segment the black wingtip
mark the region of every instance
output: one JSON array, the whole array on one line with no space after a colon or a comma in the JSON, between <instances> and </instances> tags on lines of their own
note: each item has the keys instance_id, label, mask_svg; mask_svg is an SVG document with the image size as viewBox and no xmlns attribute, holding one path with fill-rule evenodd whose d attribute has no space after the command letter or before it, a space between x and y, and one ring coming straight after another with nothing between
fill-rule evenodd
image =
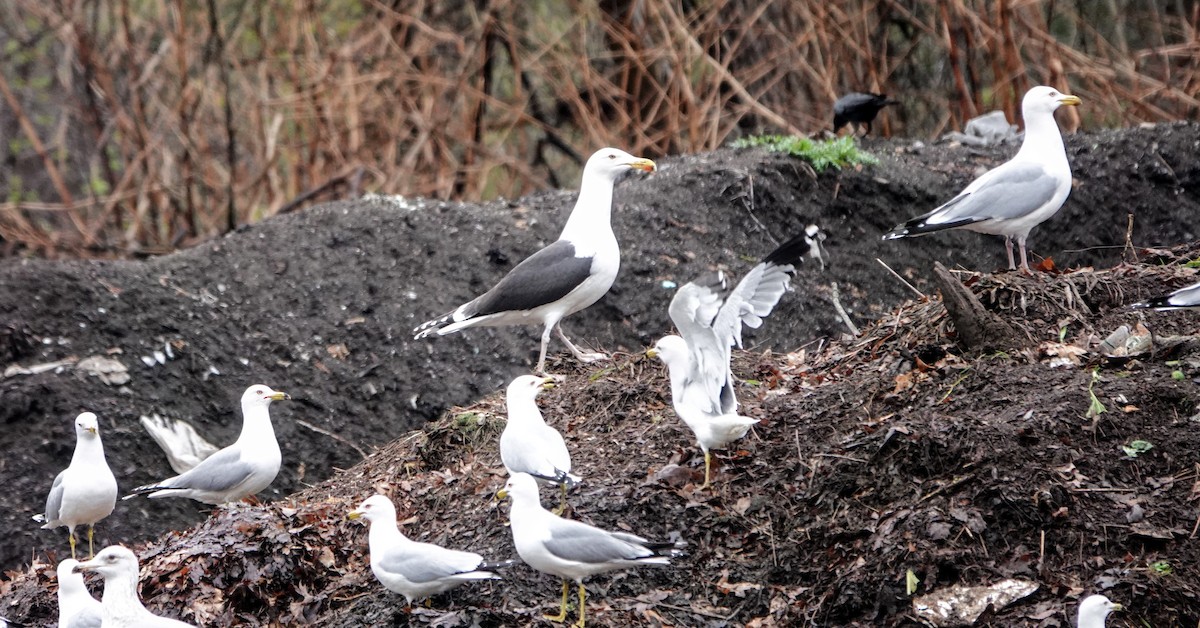
<instances>
[{"instance_id":1,"label":"black wingtip","mask_svg":"<svg viewBox=\"0 0 1200 628\"><path fill-rule=\"evenodd\" d=\"M477 567L476 571L483 571L494 572L511 567L521 562L517 559L502 560L504 561L482 563Z\"/></svg>"},{"instance_id":2,"label":"black wingtip","mask_svg":"<svg viewBox=\"0 0 1200 628\"><path fill-rule=\"evenodd\" d=\"M822 242L826 239L826 235L817 225L809 225L804 232L790 239L763 258L762 262L768 264L777 266L792 265L802 261L806 257L815 257L824 268L824 259L822 247Z\"/></svg>"}]
</instances>

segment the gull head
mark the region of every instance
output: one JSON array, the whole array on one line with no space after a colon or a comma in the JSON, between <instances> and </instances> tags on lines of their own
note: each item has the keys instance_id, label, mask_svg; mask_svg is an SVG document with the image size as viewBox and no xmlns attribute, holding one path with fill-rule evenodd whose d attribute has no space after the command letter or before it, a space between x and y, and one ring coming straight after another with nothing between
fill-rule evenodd
<instances>
[{"instance_id":1,"label":"gull head","mask_svg":"<svg viewBox=\"0 0 1200 628\"><path fill-rule=\"evenodd\" d=\"M394 505L390 499L381 494L375 494L364 501L355 509L347 514L348 519L355 520L360 519L364 519L369 522L380 521L388 521L395 522L396 518L396 511Z\"/></svg>"},{"instance_id":2,"label":"gull head","mask_svg":"<svg viewBox=\"0 0 1200 628\"><path fill-rule=\"evenodd\" d=\"M651 160L634 156L615 148L603 148L592 155L587 162L584 169L584 178L599 177L610 182L614 181L623 173L633 169L651 172L656 169L655 163Z\"/></svg>"},{"instance_id":3,"label":"gull head","mask_svg":"<svg viewBox=\"0 0 1200 628\"><path fill-rule=\"evenodd\" d=\"M537 482L531 475L524 473L516 473L509 478L505 485L496 495L498 499L512 498L515 503L519 502L528 503L540 503Z\"/></svg>"},{"instance_id":4,"label":"gull head","mask_svg":"<svg viewBox=\"0 0 1200 628\"><path fill-rule=\"evenodd\" d=\"M58 580L60 590L66 589L72 589L74 584L82 584L82 577L76 577L75 567L80 563L77 560L68 558L60 562L56 568L57 582Z\"/></svg>"},{"instance_id":5,"label":"gull head","mask_svg":"<svg viewBox=\"0 0 1200 628\"><path fill-rule=\"evenodd\" d=\"M1080 604L1078 611L1077 625L1081 628L1103 628L1107 617L1112 611L1122 610L1122 605L1111 601L1104 595L1095 594L1085 598Z\"/></svg>"},{"instance_id":6,"label":"gull head","mask_svg":"<svg viewBox=\"0 0 1200 628\"><path fill-rule=\"evenodd\" d=\"M646 351L646 356L650 358L658 358L670 368L674 365L679 364L679 365L686 364L688 357L688 350L686 342L682 337L674 335L669 335L662 338L652 347Z\"/></svg>"},{"instance_id":7,"label":"gull head","mask_svg":"<svg viewBox=\"0 0 1200 628\"><path fill-rule=\"evenodd\" d=\"M76 417L75 426L77 437L82 438L95 438L99 436L98 429L98 416L91 412L83 412Z\"/></svg>"},{"instance_id":8,"label":"gull head","mask_svg":"<svg viewBox=\"0 0 1200 628\"><path fill-rule=\"evenodd\" d=\"M1038 86L1029 90L1024 97L1022 103L1022 114L1026 119L1032 114L1037 113L1052 112L1064 105L1073 106L1080 105L1082 101L1076 96L1061 93L1057 89L1047 86Z\"/></svg>"},{"instance_id":9,"label":"gull head","mask_svg":"<svg viewBox=\"0 0 1200 628\"><path fill-rule=\"evenodd\" d=\"M94 571L106 578L117 576L127 576L136 579L138 572L138 559L132 551L120 545L114 545L103 549L91 560L76 564L72 571L77 574L86 571Z\"/></svg>"},{"instance_id":10,"label":"gull head","mask_svg":"<svg viewBox=\"0 0 1200 628\"><path fill-rule=\"evenodd\" d=\"M273 390L269 387L264 385L259 384L248 387L241 399L243 408L258 406L267 407L273 401L287 400L291 397L286 393Z\"/></svg>"},{"instance_id":11,"label":"gull head","mask_svg":"<svg viewBox=\"0 0 1200 628\"><path fill-rule=\"evenodd\" d=\"M542 377L531 375L523 375L513 380L507 388L506 395L511 398L520 398L533 399L542 391L554 388L554 378L550 377Z\"/></svg>"}]
</instances>

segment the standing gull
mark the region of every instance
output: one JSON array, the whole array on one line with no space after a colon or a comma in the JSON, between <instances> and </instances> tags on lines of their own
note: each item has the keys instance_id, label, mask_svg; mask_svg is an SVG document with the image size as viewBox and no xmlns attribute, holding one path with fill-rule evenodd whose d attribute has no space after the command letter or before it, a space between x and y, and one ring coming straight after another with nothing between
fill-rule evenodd
<instances>
[{"instance_id":1,"label":"standing gull","mask_svg":"<svg viewBox=\"0 0 1200 628\"><path fill-rule=\"evenodd\" d=\"M173 619L157 616L146 609L140 600L138 590L139 561L133 552L123 546L115 545L103 549L92 560L77 564L73 570L77 573L84 571L95 571L103 576L105 584L101 602L102 608L103 628L192 628L192 625Z\"/></svg>"},{"instance_id":2,"label":"standing gull","mask_svg":"<svg viewBox=\"0 0 1200 628\"><path fill-rule=\"evenodd\" d=\"M1111 602L1107 597L1097 594L1086 598L1079 604L1076 628L1105 628L1107 616L1113 611L1118 611L1123 609L1121 604Z\"/></svg>"},{"instance_id":3,"label":"standing gull","mask_svg":"<svg viewBox=\"0 0 1200 628\"><path fill-rule=\"evenodd\" d=\"M888 99L885 94L863 93L852 92L845 95L836 100L833 107L834 113L833 127L835 135L840 128L850 123L866 125L864 136L870 133L872 123L880 110L889 105L899 104L899 101Z\"/></svg>"},{"instance_id":4,"label":"standing gull","mask_svg":"<svg viewBox=\"0 0 1200 628\"><path fill-rule=\"evenodd\" d=\"M1134 304L1132 307L1139 308L1153 308L1160 310L1200 308L1200 283L1196 283L1165 295L1152 298L1144 302Z\"/></svg>"},{"instance_id":5,"label":"standing gull","mask_svg":"<svg viewBox=\"0 0 1200 628\"><path fill-rule=\"evenodd\" d=\"M74 559L65 559L59 563L56 569L58 588L57 596L59 609L58 628L100 628L102 623L102 603L91 596L81 574L75 572L74 567L80 563Z\"/></svg>"},{"instance_id":6,"label":"standing gull","mask_svg":"<svg viewBox=\"0 0 1200 628\"><path fill-rule=\"evenodd\" d=\"M571 458L562 435L554 428L546 424L536 403L536 397L542 390L553 387L554 378L525 375L515 379L507 388L506 399L508 415L506 425L500 439L500 455L508 474L526 473L541 481L561 487L562 499L558 513L565 509L565 501L568 488L578 483L581 478L571 474Z\"/></svg>"},{"instance_id":7,"label":"standing gull","mask_svg":"<svg viewBox=\"0 0 1200 628\"><path fill-rule=\"evenodd\" d=\"M76 538L73 530L78 526L87 524L88 530L89 558L93 555L94 524L108 516L114 509L118 490L115 478L107 464L98 428L97 416L89 411L78 415L75 421L76 445L70 465L56 476L46 501L45 514L33 519L44 522L43 529L51 529L61 526L68 527L72 558L76 558Z\"/></svg>"},{"instance_id":8,"label":"standing gull","mask_svg":"<svg viewBox=\"0 0 1200 628\"><path fill-rule=\"evenodd\" d=\"M386 589L405 596L409 604L446 591L471 580L501 579L495 570L512 565L514 560L493 564L485 563L479 554L448 549L437 545L409 540L397 527L395 505L385 496L377 494L364 501L359 507L348 514L349 519L364 518L370 525L368 537L371 569L378 580Z\"/></svg>"},{"instance_id":9,"label":"standing gull","mask_svg":"<svg viewBox=\"0 0 1200 628\"><path fill-rule=\"evenodd\" d=\"M272 401L291 399L286 393L275 391L265 385L254 385L247 389L241 399L243 422L241 434L235 443L213 454L186 472L156 483L135 488L125 499L145 493L151 498L174 497L186 497L205 503L217 505L237 501L260 492L269 486L278 473L281 463L281 453L273 430L268 408Z\"/></svg>"},{"instance_id":10,"label":"standing gull","mask_svg":"<svg viewBox=\"0 0 1200 628\"><path fill-rule=\"evenodd\" d=\"M620 252L611 224L613 186L618 176L631 169L654 171L654 161L636 157L614 148L604 148L592 155L585 166L577 202L558 240L523 260L486 293L444 315L421 324L413 330L416 340L431 335L447 335L470 327L541 324L543 328L536 372L544 374L544 363L551 332L556 331L561 340L577 359L587 362L605 358L603 354L582 352L565 335L560 326L560 320L593 304L609 291L619 270Z\"/></svg>"},{"instance_id":11,"label":"standing gull","mask_svg":"<svg viewBox=\"0 0 1200 628\"><path fill-rule=\"evenodd\" d=\"M659 340L647 353L650 358L659 357L668 368L673 406L677 414L694 433L705 457L705 477L702 489L710 484L711 448L721 448L742 437L759 420L739 415L730 365L732 348L742 345L742 325L757 329L771 312L788 287L795 264L807 256L820 260L821 242L824 236L815 225L810 225L805 232L780 246L749 271L732 291L728 291L724 274L719 272L686 284L679 289L669 305L669 316L682 336L669 335Z\"/></svg>"},{"instance_id":12,"label":"standing gull","mask_svg":"<svg viewBox=\"0 0 1200 628\"><path fill-rule=\"evenodd\" d=\"M581 522L564 519L543 508L540 503L536 479L527 474L518 473L509 478L505 486L497 495L501 499L511 496L510 524L516 549L522 560L537 570L562 578L562 597L559 615L545 617L559 623L566 619L569 579L578 584L579 610L578 628L584 628L586 595L583 580L590 576L608 571L644 565L669 565L671 557L678 556L683 544L671 542L655 543L635 535L622 532L609 532Z\"/></svg>"},{"instance_id":13,"label":"standing gull","mask_svg":"<svg viewBox=\"0 0 1200 628\"><path fill-rule=\"evenodd\" d=\"M959 228L977 232L1004 236L1010 270L1016 269L1012 246L1014 238L1020 249L1022 271L1031 273L1027 259L1026 240L1032 228L1053 216L1061 207L1070 192L1072 177L1060 131L1054 118L1054 111L1063 105L1078 105L1082 102L1075 96L1063 94L1051 87L1037 86L1028 91L1022 100L1022 113L1026 128L1022 146L1012 159L977 178L953 199L930 212L907 221L883 236L884 240L916 236L943 230Z\"/></svg>"}]
</instances>

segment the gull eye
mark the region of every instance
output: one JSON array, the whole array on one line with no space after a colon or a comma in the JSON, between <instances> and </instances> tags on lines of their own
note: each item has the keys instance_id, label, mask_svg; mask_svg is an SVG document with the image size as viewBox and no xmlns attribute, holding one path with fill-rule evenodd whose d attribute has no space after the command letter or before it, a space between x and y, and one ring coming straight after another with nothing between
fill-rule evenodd
<instances>
[{"instance_id":1,"label":"gull eye","mask_svg":"<svg viewBox=\"0 0 1200 628\"><path fill-rule=\"evenodd\" d=\"M616 155L614 154L609 154L608 157L609 160L614 160L616 159Z\"/></svg>"}]
</instances>

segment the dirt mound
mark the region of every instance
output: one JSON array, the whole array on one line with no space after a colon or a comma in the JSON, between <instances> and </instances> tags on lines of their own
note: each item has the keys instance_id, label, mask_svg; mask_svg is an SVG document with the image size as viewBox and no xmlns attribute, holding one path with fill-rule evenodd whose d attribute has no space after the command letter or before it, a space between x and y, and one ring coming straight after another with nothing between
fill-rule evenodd
<instances>
[{"instance_id":1,"label":"dirt mound","mask_svg":"<svg viewBox=\"0 0 1200 628\"><path fill-rule=\"evenodd\" d=\"M960 353L937 301L909 303L865 331L863 338L829 343L819 352L739 354L740 394L748 414L765 419L735 451L722 453L714 489L698 491L703 461L690 434L673 415L661 366L640 356L625 356L603 370L556 362L567 381L542 397L545 416L565 433L584 484L572 496L573 517L604 526L687 540L689 555L672 566L592 579L589 624L911 626L916 619L904 585L910 570L920 581L916 594L1019 577L1040 586L1026 601L994 612L983 625L1071 626L1074 604L1085 593L1103 591L1129 608L1109 625L1195 625L1200 587L1188 573L1200 558L1195 527L1200 518L1195 452L1200 450L1200 353L1194 340L1182 354L1103 358L1098 331L1142 323L1160 337L1196 330L1190 313L1144 314L1122 307L1122 296L1196 277L1178 267L1125 267L1111 271L1035 277L972 275L973 291L1030 335L1032 348L975 356ZM390 494L411 537L476 550L496 560L513 556L503 510L491 497L504 481L496 445L503 423L502 397L496 395L448 415L385 447L329 482L272 504L223 510L186 533L168 535L145 548L143 590L149 602L205 625L382 625L406 622L444 626L525 625L557 605L557 582L522 565L511 568L503 582L464 587L409 615L369 574L363 527L343 520L346 512L375 490ZM6 587L7 613L36 622L53 617L52 565L40 561ZM1095 402L1106 411L1088 417Z\"/></svg>"},{"instance_id":2,"label":"dirt mound","mask_svg":"<svg viewBox=\"0 0 1200 628\"><path fill-rule=\"evenodd\" d=\"M70 457L69 421L84 407L100 415L110 463L124 488L170 475L165 459L143 432L136 418L152 412L191 419L203 435L221 444L233 441L240 426L235 403L247 384L261 382L291 393L296 400L273 410L285 460L273 496L288 495L325 478L454 406L501 389L513 375L527 371L537 354L535 330L485 330L413 343L409 329L487 288L522 257L555 237L575 196L552 191L516 201L475 205L383 198L328 205L271 220L183 253L144 261L83 263L7 260L0 266L0 366L13 371L0 381L0 445L8 454L0 463L7 490L0 506L0 566L13 569L48 548L60 550L62 531L40 532L28 517L40 508L50 481ZM715 266L740 274L778 241L815 222L826 228L833 265L821 274L807 272L769 324L747 340L756 350L814 348L846 331L830 302L830 284L837 282L842 303L859 325L884 315L911 292L874 261L878 257L927 293L931 260L987 271L1004 263L1003 247L997 239L967 233L935 235L912 241L881 242L881 232L951 196L977 173L1011 155L1013 147L985 150L874 140L865 147L883 160L879 167L813 176L797 160L761 152L732 150L661 160L661 172L620 183L614 222L623 250L623 268L612 294L566 323L580 341L618 352L618 365L667 330L668 281L680 284ZM1133 242L1144 247L1195 240L1195 217L1200 211L1200 124L1180 124L1071 136L1068 147L1078 184L1061 213L1032 234L1031 251L1052 256L1059 267L1114 264L1121 258L1128 213L1135 213ZM98 528L99 542L135 543L205 520L200 508L183 500L125 502ZM128 370L129 383L109 385L73 365L91 355L117 360ZM1121 296L1126 304L1156 291L1141 284ZM30 375L16 369L56 363Z\"/></svg>"}]
</instances>

